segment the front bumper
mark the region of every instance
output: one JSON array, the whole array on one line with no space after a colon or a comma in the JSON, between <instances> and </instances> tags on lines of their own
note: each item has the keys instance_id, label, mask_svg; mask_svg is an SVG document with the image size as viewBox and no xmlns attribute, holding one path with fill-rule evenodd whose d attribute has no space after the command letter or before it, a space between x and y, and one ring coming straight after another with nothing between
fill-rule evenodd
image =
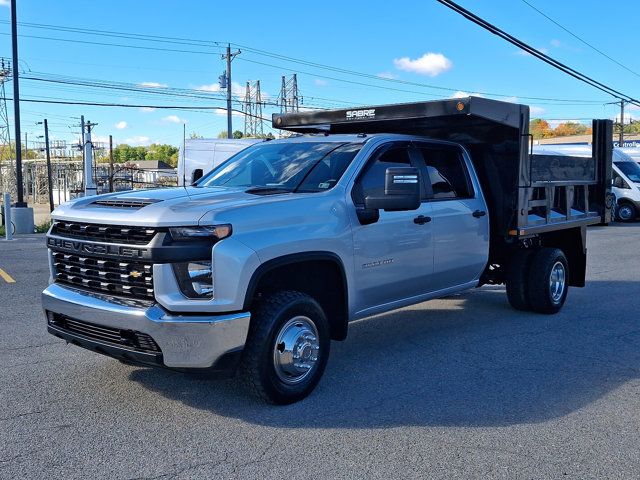
<instances>
[{"instance_id":1,"label":"front bumper","mask_svg":"<svg viewBox=\"0 0 640 480\"><path fill-rule=\"evenodd\" d=\"M155 364L170 368L183 369L214 369L226 356L237 354L244 346L249 328L250 314L246 312L217 315L211 314L205 315L193 314L183 315L170 313L159 305L108 296L52 284L42 292L43 307L48 318L52 315L59 315L69 319L88 323L93 325L138 332L149 335L160 348L161 353L143 352L110 342L101 342L76 332L63 331L50 323L48 328L51 333L81 346L104 354L138 363Z\"/></svg>"}]
</instances>

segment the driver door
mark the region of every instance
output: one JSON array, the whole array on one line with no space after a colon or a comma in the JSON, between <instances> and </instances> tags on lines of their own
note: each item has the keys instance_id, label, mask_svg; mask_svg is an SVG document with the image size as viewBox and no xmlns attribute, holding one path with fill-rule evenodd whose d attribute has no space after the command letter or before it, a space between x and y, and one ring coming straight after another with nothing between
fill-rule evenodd
<instances>
[{"instance_id":1,"label":"driver door","mask_svg":"<svg viewBox=\"0 0 640 480\"><path fill-rule=\"evenodd\" d=\"M355 296L354 301L357 312L363 313L367 310L393 303L429 292L431 288L430 284L433 271L433 249L431 217L431 204L423 201L417 210L409 211L379 211L379 219L373 223L363 226L356 218L353 228ZM411 146L409 142L390 142L377 148L373 153L355 182L351 194L355 209L363 206L366 195L380 195L384 193L385 172L388 167L408 167L415 166L410 155ZM425 195L423 187L423 199Z\"/></svg>"}]
</instances>

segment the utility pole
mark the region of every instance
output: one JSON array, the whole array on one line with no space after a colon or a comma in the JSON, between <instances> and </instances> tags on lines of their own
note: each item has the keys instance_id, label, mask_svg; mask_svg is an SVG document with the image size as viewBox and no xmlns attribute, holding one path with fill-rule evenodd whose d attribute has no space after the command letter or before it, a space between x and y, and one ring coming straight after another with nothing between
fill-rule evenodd
<instances>
[{"instance_id":1,"label":"utility pole","mask_svg":"<svg viewBox=\"0 0 640 480\"><path fill-rule=\"evenodd\" d=\"M93 147L91 139L91 128L98 124L93 124L89 121L85 124L86 130L84 148L84 159L85 157L84 165L85 187L85 196L97 195L97 189L93 177Z\"/></svg>"},{"instance_id":2,"label":"utility pole","mask_svg":"<svg viewBox=\"0 0 640 480\"><path fill-rule=\"evenodd\" d=\"M19 71L17 22L16 7L16 0L11 0L11 24L12 46L12 57L13 91L15 140L16 142L16 172L17 194L17 200L14 207L21 208L27 207L27 203L24 200L23 175L22 170L22 156L21 145L20 116Z\"/></svg>"},{"instance_id":3,"label":"utility pole","mask_svg":"<svg viewBox=\"0 0 640 480\"><path fill-rule=\"evenodd\" d=\"M619 146L621 149L624 145L624 112L625 100L621 99L620 102L621 111L620 112L620 125L619 142Z\"/></svg>"},{"instance_id":4,"label":"utility pole","mask_svg":"<svg viewBox=\"0 0 640 480\"><path fill-rule=\"evenodd\" d=\"M235 57L241 53L240 49L232 53L231 50L230 44L228 44L226 54L222 55L222 59L227 61L226 79L227 97L227 139L233 139L232 122L232 82L231 65L232 61Z\"/></svg>"},{"instance_id":5,"label":"utility pole","mask_svg":"<svg viewBox=\"0 0 640 480\"><path fill-rule=\"evenodd\" d=\"M85 158L84 146L85 144L85 123L83 114L80 118L81 136L81 143L82 149L81 147L82 154L83 164L84 166Z\"/></svg>"},{"instance_id":6,"label":"utility pole","mask_svg":"<svg viewBox=\"0 0 640 480\"><path fill-rule=\"evenodd\" d=\"M52 173L52 168L50 156L49 134L48 129L48 123L47 119L44 119L44 122L37 122L38 125L43 124L44 126L45 149L47 170L48 194L49 199L50 211L53 212L54 208L53 190Z\"/></svg>"},{"instance_id":7,"label":"utility pole","mask_svg":"<svg viewBox=\"0 0 640 480\"><path fill-rule=\"evenodd\" d=\"M109 135L109 192L112 193L113 191L114 169L113 148L112 135Z\"/></svg>"}]
</instances>

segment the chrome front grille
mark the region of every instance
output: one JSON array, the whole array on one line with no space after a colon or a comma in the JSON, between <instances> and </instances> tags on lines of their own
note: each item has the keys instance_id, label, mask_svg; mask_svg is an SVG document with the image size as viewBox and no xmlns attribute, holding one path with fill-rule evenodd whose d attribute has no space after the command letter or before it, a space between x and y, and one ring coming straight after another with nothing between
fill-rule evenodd
<instances>
[{"instance_id":1,"label":"chrome front grille","mask_svg":"<svg viewBox=\"0 0 640 480\"><path fill-rule=\"evenodd\" d=\"M140 227L109 225L94 224L81 222L55 221L52 226L51 231L51 235L68 238L107 243L114 243L132 245L147 245L160 230L152 227Z\"/></svg>"},{"instance_id":2,"label":"chrome front grille","mask_svg":"<svg viewBox=\"0 0 640 480\"><path fill-rule=\"evenodd\" d=\"M121 261L117 259L108 259L71 254L52 251L55 281L62 283L120 296L147 299L154 299L153 284L152 264L136 261Z\"/></svg>"}]
</instances>

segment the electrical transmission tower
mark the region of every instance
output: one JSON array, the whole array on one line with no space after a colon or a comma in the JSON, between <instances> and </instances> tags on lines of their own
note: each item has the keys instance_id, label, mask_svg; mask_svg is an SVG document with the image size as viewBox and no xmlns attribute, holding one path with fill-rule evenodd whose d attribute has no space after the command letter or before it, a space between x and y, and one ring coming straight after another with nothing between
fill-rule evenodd
<instances>
[{"instance_id":1,"label":"electrical transmission tower","mask_svg":"<svg viewBox=\"0 0 640 480\"><path fill-rule=\"evenodd\" d=\"M2 155L0 158L0 192L9 192L14 198L16 193L16 175L14 159L11 143L8 112L7 108L5 88L5 84L11 76L11 69L8 63L3 58L0 63L0 148L2 148Z\"/></svg>"},{"instance_id":2,"label":"electrical transmission tower","mask_svg":"<svg viewBox=\"0 0 640 480\"><path fill-rule=\"evenodd\" d=\"M249 80L246 84L246 91L244 103L245 105L245 113L244 136L247 137L261 137L264 133L262 115L262 101L260 87L260 80L257 80L253 85Z\"/></svg>"},{"instance_id":3,"label":"electrical transmission tower","mask_svg":"<svg viewBox=\"0 0 640 480\"><path fill-rule=\"evenodd\" d=\"M297 74L293 74L290 79L287 80L285 76L282 76L282 84L279 99L281 113L288 113L292 112L297 113L299 110L299 103L301 103L301 98L299 94L297 83Z\"/></svg>"}]
</instances>

